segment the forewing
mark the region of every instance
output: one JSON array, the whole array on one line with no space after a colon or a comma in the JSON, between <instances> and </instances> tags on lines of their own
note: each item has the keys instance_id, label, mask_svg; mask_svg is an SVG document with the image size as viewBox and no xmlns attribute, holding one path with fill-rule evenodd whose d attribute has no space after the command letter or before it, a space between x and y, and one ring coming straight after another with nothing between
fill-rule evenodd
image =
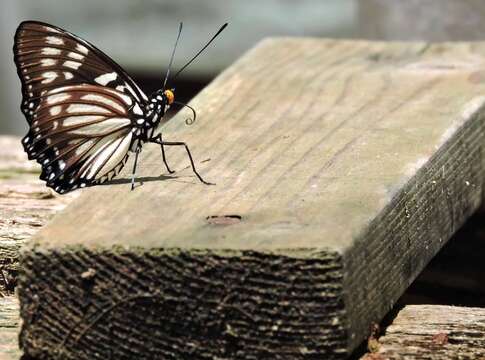
<instances>
[{"instance_id":1,"label":"forewing","mask_svg":"<svg viewBox=\"0 0 485 360\"><path fill-rule=\"evenodd\" d=\"M89 84L105 86L126 94L139 104L144 104L147 100L146 96L124 70L105 54L90 43L62 29L48 24L31 21L20 23L15 36L14 58L22 85L23 100L21 108L30 123L41 98L47 91L61 87L70 85Z\"/></svg>"},{"instance_id":2,"label":"forewing","mask_svg":"<svg viewBox=\"0 0 485 360\"><path fill-rule=\"evenodd\" d=\"M132 124L130 109L134 101L128 96L116 90L101 86L82 84L83 85L65 86L49 90L39 98L39 102L33 111L31 127L29 132L22 142L30 159L36 159L42 166L41 179L45 180L47 184L58 192L63 193L81 187L103 182L111 178L118 173L126 161L133 137Z\"/></svg>"}]
</instances>

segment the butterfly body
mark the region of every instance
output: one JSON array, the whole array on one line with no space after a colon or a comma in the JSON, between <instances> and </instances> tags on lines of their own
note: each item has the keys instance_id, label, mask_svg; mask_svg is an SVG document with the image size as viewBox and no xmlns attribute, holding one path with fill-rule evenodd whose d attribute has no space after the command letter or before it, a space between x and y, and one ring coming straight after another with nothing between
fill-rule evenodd
<instances>
[{"instance_id":1,"label":"butterfly body","mask_svg":"<svg viewBox=\"0 0 485 360\"><path fill-rule=\"evenodd\" d=\"M153 137L165 114L170 107L169 99L164 93L156 92L151 97L143 109L136 108L132 110L135 114L140 116L133 123L134 128L132 130L137 139L144 142L148 141ZM167 91L173 94L171 90Z\"/></svg>"}]
</instances>

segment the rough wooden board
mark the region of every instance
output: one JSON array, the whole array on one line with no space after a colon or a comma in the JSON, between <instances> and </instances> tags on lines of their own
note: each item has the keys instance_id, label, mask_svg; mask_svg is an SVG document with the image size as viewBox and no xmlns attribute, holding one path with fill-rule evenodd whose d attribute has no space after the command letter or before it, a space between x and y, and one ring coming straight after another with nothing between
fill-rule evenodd
<instances>
[{"instance_id":1,"label":"rough wooden board","mask_svg":"<svg viewBox=\"0 0 485 360\"><path fill-rule=\"evenodd\" d=\"M485 359L485 309L481 308L461 307L430 305L410 305L402 309L391 325L386 329L385 334L379 340L379 350L373 354L367 354L361 359L366 360L399 360L403 359L410 360L420 360L475 359Z\"/></svg>"},{"instance_id":2,"label":"rough wooden board","mask_svg":"<svg viewBox=\"0 0 485 360\"><path fill-rule=\"evenodd\" d=\"M73 193L66 196L59 196L45 186L45 183L39 180L39 167L35 162L29 161L21 146L20 138L9 136L0 136L0 194L0 271L4 271L7 277L18 270L18 259L20 247L46 222L50 219L53 214L63 209L73 198L77 197L80 193ZM0 292L4 286L3 277L0 276Z\"/></svg>"},{"instance_id":3,"label":"rough wooden board","mask_svg":"<svg viewBox=\"0 0 485 360\"><path fill-rule=\"evenodd\" d=\"M19 309L18 300L12 296L0 297L0 360L8 360L19 359L21 353L19 349L18 342L19 318Z\"/></svg>"},{"instance_id":4,"label":"rough wooden board","mask_svg":"<svg viewBox=\"0 0 485 360\"><path fill-rule=\"evenodd\" d=\"M263 42L215 80L192 103L199 111L198 123L186 129L181 115L165 127L165 139L188 141L203 177L218 184L209 188L197 182L188 169L171 176L160 176L161 158L158 148L147 146L140 162L144 185L130 193L128 175L111 185L91 189L36 237L37 243L23 254L24 271L19 291L24 322L22 345L29 354L48 356L59 350L65 358L89 358L94 353L115 355L120 359L160 356L175 357L191 356L229 358L343 358L366 337L371 321L379 321L431 258L480 204L485 173L482 154L485 137L482 110L485 100L483 44L378 43L305 39L275 39ZM208 215L240 215L242 221L224 226L207 222ZM180 169L188 164L183 150L169 152L169 162Z\"/></svg>"}]
</instances>

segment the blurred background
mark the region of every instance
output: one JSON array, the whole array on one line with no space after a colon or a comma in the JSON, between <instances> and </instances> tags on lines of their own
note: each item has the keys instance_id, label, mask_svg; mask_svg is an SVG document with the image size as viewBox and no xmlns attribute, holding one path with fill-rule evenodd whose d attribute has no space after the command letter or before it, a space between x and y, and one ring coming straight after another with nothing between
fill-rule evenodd
<instances>
[{"instance_id":1,"label":"blurred background","mask_svg":"<svg viewBox=\"0 0 485 360\"><path fill-rule=\"evenodd\" d=\"M297 1L279 0L209 0L205 1L195 0L82 0L2 0L2 9L0 13L0 75L2 82L0 89L0 133L23 135L27 129L25 120L19 110L20 98L20 87L12 57L13 36L17 26L22 20L33 19L48 22L66 29L84 38L100 48L126 69L146 92L150 93L160 87L172 48L179 21L184 21L184 30L174 66L178 68L226 21L231 23L225 32L208 51L187 69L177 84L178 99L187 101L215 76L263 38L270 36L299 36L396 40L476 40L485 37L485 1L481 0L301 0Z\"/></svg>"}]
</instances>

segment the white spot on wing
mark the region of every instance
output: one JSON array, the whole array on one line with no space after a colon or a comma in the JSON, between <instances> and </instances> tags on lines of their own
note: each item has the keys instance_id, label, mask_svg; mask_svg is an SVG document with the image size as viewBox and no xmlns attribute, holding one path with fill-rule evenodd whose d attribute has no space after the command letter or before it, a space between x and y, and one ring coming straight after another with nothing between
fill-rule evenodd
<instances>
[{"instance_id":1,"label":"white spot on wing","mask_svg":"<svg viewBox=\"0 0 485 360\"><path fill-rule=\"evenodd\" d=\"M107 88L105 90L122 99L127 105L127 106L131 106L132 102L132 98L129 96L125 95L125 94L120 92L121 90L119 89L120 87L124 89L124 87L122 86L117 86L115 90Z\"/></svg>"},{"instance_id":2,"label":"white spot on wing","mask_svg":"<svg viewBox=\"0 0 485 360\"><path fill-rule=\"evenodd\" d=\"M66 164L63 160L59 160L58 163L60 171L61 170L63 170L65 168Z\"/></svg>"},{"instance_id":3,"label":"white spot on wing","mask_svg":"<svg viewBox=\"0 0 485 360\"><path fill-rule=\"evenodd\" d=\"M80 44L77 44L76 46L76 50L84 54L88 54L89 50L84 46Z\"/></svg>"},{"instance_id":4,"label":"white spot on wing","mask_svg":"<svg viewBox=\"0 0 485 360\"><path fill-rule=\"evenodd\" d=\"M117 73L115 72L110 72L112 73L107 73L99 76L94 79L98 84L105 86L110 82L116 80L117 78Z\"/></svg>"},{"instance_id":5,"label":"white spot on wing","mask_svg":"<svg viewBox=\"0 0 485 360\"><path fill-rule=\"evenodd\" d=\"M48 36L46 37L46 41L48 44L57 45L63 45L64 43L64 42L61 38L53 36Z\"/></svg>"},{"instance_id":6,"label":"white spot on wing","mask_svg":"<svg viewBox=\"0 0 485 360\"><path fill-rule=\"evenodd\" d=\"M72 116L68 117L63 120L63 127L73 126L78 125L85 123L104 119L104 116L97 116L85 115L83 116Z\"/></svg>"},{"instance_id":7,"label":"white spot on wing","mask_svg":"<svg viewBox=\"0 0 485 360\"><path fill-rule=\"evenodd\" d=\"M90 113L92 112L104 114L110 114L111 112L105 108L99 106L86 104L72 104L68 106L67 111L69 113Z\"/></svg>"},{"instance_id":8,"label":"white spot on wing","mask_svg":"<svg viewBox=\"0 0 485 360\"><path fill-rule=\"evenodd\" d=\"M62 93L57 94L51 95L47 97L47 103L50 104L54 104L69 99L71 96L68 94Z\"/></svg>"},{"instance_id":9,"label":"white spot on wing","mask_svg":"<svg viewBox=\"0 0 485 360\"><path fill-rule=\"evenodd\" d=\"M133 113L137 115L143 115L143 112L137 102L133 108Z\"/></svg>"},{"instance_id":10,"label":"white spot on wing","mask_svg":"<svg viewBox=\"0 0 485 360\"><path fill-rule=\"evenodd\" d=\"M92 140L90 140L88 141L76 148L75 153L78 156L82 154L94 145L94 141Z\"/></svg>"},{"instance_id":11,"label":"white spot on wing","mask_svg":"<svg viewBox=\"0 0 485 360\"><path fill-rule=\"evenodd\" d=\"M50 115L54 116L59 114L61 111L62 107L60 106L53 106L55 107L51 107L49 111Z\"/></svg>"},{"instance_id":12,"label":"white spot on wing","mask_svg":"<svg viewBox=\"0 0 485 360\"><path fill-rule=\"evenodd\" d=\"M75 86L62 86L64 87L60 87L50 90L49 89L49 94L51 94L65 92L75 89Z\"/></svg>"},{"instance_id":13,"label":"white spot on wing","mask_svg":"<svg viewBox=\"0 0 485 360\"><path fill-rule=\"evenodd\" d=\"M101 95L93 94L88 94L81 97L82 100L95 101L111 107L123 113L124 114L126 113L125 109L118 103L111 99L107 97Z\"/></svg>"},{"instance_id":14,"label":"white spot on wing","mask_svg":"<svg viewBox=\"0 0 485 360\"><path fill-rule=\"evenodd\" d=\"M66 80L69 80L73 78L73 74L70 72L63 72L64 76Z\"/></svg>"},{"instance_id":15,"label":"white spot on wing","mask_svg":"<svg viewBox=\"0 0 485 360\"><path fill-rule=\"evenodd\" d=\"M43 29L48 32L49 32L59 33L60 32L55 29L51 27L47 26L43 26Z\"/></svg>"},{"instance_id":16,"label":"white spot on wing","mask_svg":"<svg viewBox=\"0 0 485 360\"><path fill-rule=\"evenodd\" d=\"M45 67L48 66L52 66L56 64L57 62L56 60L49 58L44 58L46 59L41 59L41 65Z\"/></svg>"},{"instance_id":17,"label":"white spot on wing","mask_svg":"<svg viewBox=\"0 0 485 360\"><path fill-rule=\"evenodd\" d=\"M41 54L46 55L57 55L61 54L62 51L59 49L47 47L45 48L43 48Z\"/></svg>"},{"instance_id":18,"label":"white spot on wing","mask_svg":"<svg viewBox=\"0 0 485 360\"><path fill-rule=\"evenodd\" d=\"M49 71L42 74L44 80L41 81L41 83L46 84L46 83L50 83L55 80L58 76L57 72Z\"/></svg>"},{"instance_id":19,"label":"white spot on wing","mask_svg":"<svg viewBox=\"0 0 485 360\"><path fill-rule=\"evenodd\" d=\"M63 66L71 68L76 70L83 64L81 63L68 60L63 63Z\"/></svg>"},{"instance_id":20,"label":"white spot on wing","mask_svg":"<svg viewBox=\"0 0 485 360\"><path fill-rule=\"evenodd\" d=\"M126 118L111 118L92 124L88 125L69 131L70 134L79 135L89 135L100 134L117 130L131 125L131 120Z\"/></svg>"},{"instance_id":21,"label":"white spot on wing","mask_svg":"<svg viewBox=\"0 0 485 360\"><path fill-rule=\"evenodd\" d=\"M80 60L84 59L85 56L76 52L70 52L69 51L68 56L74 59Z\"/></svg>"}]
</instances>

